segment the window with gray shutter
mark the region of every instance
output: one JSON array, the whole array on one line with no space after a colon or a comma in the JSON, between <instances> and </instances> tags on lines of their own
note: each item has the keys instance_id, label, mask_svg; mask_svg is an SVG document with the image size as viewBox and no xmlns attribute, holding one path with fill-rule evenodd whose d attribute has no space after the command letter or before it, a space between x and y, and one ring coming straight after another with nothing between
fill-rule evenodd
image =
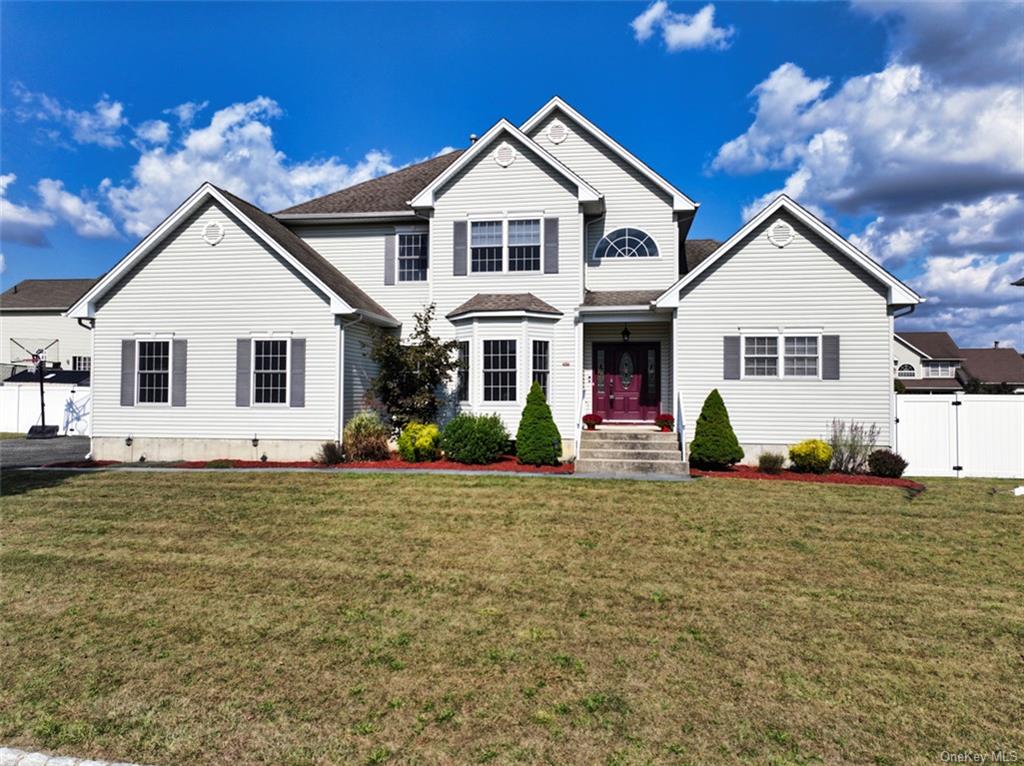
<instances>
[{"instance_id":1,"label":"window with gray shutter","mask_svg":"<svg viewBox=\"0 0 1024 766\"><path fill-rule=\"evenodd\" d=\"M453 224L453 276L465 276L467 273L467 221L455 221Z\"/></svg>"},{"instance_id":2,"label":"window with gray shutter","mask_svg":"<svg viewBox=\"0 0 1024 766\"><path fill-rule=\"evenodd\" d=\"M384 259L384 281L385 285L395 285L396 259L396 236L394 233L385 235Z\"/></svg>"},{"instance_id":3,"label":"window with gray shutter","mask_svg":"<svg viewBox=\"0 0 1024 766\"><path fill-rule=\"evenodd\" d=\"M736 380L740 379L740 336L725 336L723 339L723 378L727 380Z\"/></svg>"},{"instance_id":4,"label":"window with gray shutter","mask_svg":"<svg viewBox=\"0 0 1024 766\"><path fill-rule=\"evenodd\" d=\"M236 407L250 407L251 356L252 339L248 338L236 338Z\"/></svg>"},{"instance_id":5,"label":"window with gray shutter","mask_svg":"<svg viewBox=\"0 0 1024 766\"><path fill-rule=\"evenodd\" d=\"M306 355L306 340L302 338L293 338L291 342L290 390L289 406L294 407L305 407L305 377Z\"/></svg>"},{"instance_id":6,"label":"window with gray shutter","mask_svg":"<svg viewBox=\"0 0 1024 766\"><path fill-rule=\"evenodd\" d=\"M824 335L822 338L822 379L827 380L840 380L840 343L838 335Z\"/></svg>"},{"instance_id":7,"label":"window with gray shutter","mask_svg":"<svg viewBox=\"0 0 1024 766\"><path fill-rule=\"evenodd\" d=\"M122 339L121 360L120 405L124 407L134 406L135 402L135 356L136 344L134 339Z\"/></svg>"},{"instance_id":8,"label":"window with gray shutter","mask_svg":"<svg viewBox=\"0 0 1024 766\"><path fill-rule=\"evenodd\" d=\"M175 407L186 407L187 365L187 339L175 339L173 343L172 362L171 405Z\"/></svg>"},{"instance_id":9,"label":"window with gray shutter","mask_svg":"<svg viewBox=\"0 0 1024 766\"><path fill-rule=\"evenodd\" d=\"M544 218L544 273L551 274L556 274L559 270L559 218Z\"/></svg>"}]
</instances>

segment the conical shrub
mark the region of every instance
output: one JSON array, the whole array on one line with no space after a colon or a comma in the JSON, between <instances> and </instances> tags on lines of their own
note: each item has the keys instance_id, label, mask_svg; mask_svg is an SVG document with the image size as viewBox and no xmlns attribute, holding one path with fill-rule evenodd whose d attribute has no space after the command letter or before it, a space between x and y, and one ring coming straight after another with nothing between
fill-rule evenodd
<instances>
[{"instance_id":1,"label":"conical shrub","mask_svg":"<svg viewBox=\"0 0 1024 766\"><path fill-rule=\"evenodd\" d=\"M561 450L561 435L555 424L544 394L538 383L534 381L527 398L527 402L523 411L516 436L516 448L518 461L523 464L540 465L557 465Z\"/></svg>"},{"instance_id":2,"label":"conical shrub","mask_svg":"<svg viewBox=\"0 0 1024 766\"><path fill-rule=\"evenodd\" d=\"M706 398L696 424L694 437L690 445L690 453L689 457L691 464L698 468L709 469L722 468L738 462L745 456L731 425L725 403L716 388Z\"/></svg>"}]
</instances>

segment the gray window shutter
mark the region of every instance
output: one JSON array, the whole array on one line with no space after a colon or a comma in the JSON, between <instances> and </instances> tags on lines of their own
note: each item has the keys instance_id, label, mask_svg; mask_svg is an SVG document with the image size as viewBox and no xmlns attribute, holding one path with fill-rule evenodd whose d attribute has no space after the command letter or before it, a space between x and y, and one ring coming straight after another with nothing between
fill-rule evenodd
<instances>
[{"instance_id":1,"label":"gray window shutter","mask_svg":"<svg viewBox=\"0 0 1024 766\"><path fill-rule=\"evenodd\" d=\"M740 336L725 336L723 340L724 355L723 370L723 378L727 380L736 380L740 379Z\"/></svg>"},{"instance_id":2,"label":"gray window shutter","mask_svg":"<svg viewBox=\"0 0 1024 766\"><path fill-rule=\"evenodd\" d=\"M467 221L455 221L453 224L453 276L465 276L467 273Z\"/></svg>"},{"instance_id":3,"label":"gray window shutter","mask_svg":"<svg viewBox=\"0 0 1024 766\"><path fill-rule=\"evenodd\" d=\"M187 339L174 339L172 343L172 399L171 403L173 407L186 407L187 363Z\"/></svg>"},{"instance_id":4,"label":"gray window shutter","mask_svg":"<svg viewBox=\"0 0 1024 766\"><path fill-rule=\"evenodd\" d=\"M250 407L251 350L252 344L250 338L237 338L236 343L236 407Z\"/></svg>"},{"instance_id":5,"label":"gray window shutter","mask_svg":"<svg viewBox=\"0 0 1024 766\"><path fill-rule=\"evenodd\" d=\"M825 380L840 380L840 360L839 335L823 335L822 340L822 378Z\"/></svg>"},{"instance_id":6,"label":"gray window shutter","mask_svg":"<svg viewBox=\"0 0 1024 766\"><path fill-rule=\"evenodd\" d=\"M136 344L134 339L123 339L121 351L121 380L120 405L124 407L135 406L135 360Z\"/></svg>"},{"instance_id":7,"label":"gray window shutter","mask_svg":"<svg viewBox=\"0 0 1024 766\"><path fill-rule=\"evenodd\" d=\"M559 270L559 218L544 218L544 273L549 274L557 274Z\"/></svg>"},{"instance_id":8,"label":"gray window shutter","mask_svg":"<svg viewBox=\"0 0 1024 766\"><path fill-rule=\"evenodd\" d=\"M384 266L384 281L385 285L394 285L396 280L396 245L397 235L392 233L385 236L385 240L384 257L385 261Z\"/></svg>"},{"instance_id":9,"label":"gray window shutter","mask_svg":"<svg viewBox=\"0 0 1024 766\"><path fill-rule=\"evenodd\" d=\"M306 340L301 338L293 338L291 342L290 377L290 394L289 403L291 407L305 407L305 372L306 350Z\"/></svg>"}]
</instances>

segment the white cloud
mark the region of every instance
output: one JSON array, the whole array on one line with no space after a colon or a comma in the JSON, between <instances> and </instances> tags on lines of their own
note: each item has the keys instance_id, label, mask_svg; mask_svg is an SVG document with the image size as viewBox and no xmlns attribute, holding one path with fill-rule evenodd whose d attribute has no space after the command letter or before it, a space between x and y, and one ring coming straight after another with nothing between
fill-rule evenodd
<instances>
[{"instance_id":1,"label":"white cloud","mask_svg":"<svg viewBox=\"0 0 1024 766\"><path fill-rule=\"evenodd\" d=\"M7 197L7 191L16 180L16 174L0 175L0 240L34 246L43 246L48 244L45 231L54 225L55 220L48 212L13 203Z\"/></svg>"},{"instance_id":2,"label":"white cloud","mask_svg":"<svg viewBox=\"0 0 1024 766\"><path fill-rule=\"evenodd\" d=\"M32 120L57 123L63 127L77 144L94 144L107 148L112 148L122 145L121 129L128 124L122 104L104 95L94 105L91 110L83 111L63 107L58 100L44 93L32 92L19 83L13 83L12 92L17 102L14 111L15 116L22 121ZM62 138L61 132L50 129L42 132L57 144Z\"/></svg>"},{"instance_id":3,"label":"white cloud","mask_svg":"<svg viewBox=\"0 0 1024 766\"><path fill-rule=\"evenodd\" d=\"M99 188L113 214L130 235L144 236L205 180L224 187L264 209L271 211L363 181L396 169L388 153L370 150L357 164L349 165L334 157L296 162L289 160L274 144L270 121L282 114L274 99L259 97L251 101L233 104L215 112L207 125L187 130L179 145L143 147L127 181L118 183L106 179Z\"/></svg>"},{"instance_id":4,"label":"white cloud","mask_svg":"<svg viewBox=\"0 0 1024 766\"><path fill-rule=\"evenodd\" d=\"M71 225L76 234L88 238L109 238L117 236L118 232L112 220L98 209L97 203L83 198L65 190L62 181L44 178L38 183L36 188L45 209L51 211Z\"/></svg>"},{"instance_id":5,"label":"white cloud","mask_svg":"<svg viewBox=\"0 0 1024 766\"><path fill-rule=\"evenodd\" d=\"M177 118L181 127L189 127L192 123L197 113L205 109L208 105L208 101L200 102L186 102L177 106L164 110L163 113L173 115Z\"/></svg>"},{"instance_id":6,"label":"white cloud","mask_svg":"<svg viewBox=\"0 0 1024 766\"><path fill-rule=\"evenodd\" d=\"M153 144L166 144L170 139L170 126L166 121L160 120L150 120L138 125L135 129L135 135L139 140Z\"/></svg>"},{"instance_id":7,"label":"white cloud","mask_svg":"<svg viewBox=\"0 0 1024 766\"><path fill-rule=\"evenodd\" d=\"M715 8L713 4L708 4L692 15L671 11L666 0L657 0L631 22L635 38L640 42L644 42L660 29L663 41L670 52L708 48L723 49L728 48L735 31L734 27L717 27L714 22Z\"/></svg>"}]
</instances>

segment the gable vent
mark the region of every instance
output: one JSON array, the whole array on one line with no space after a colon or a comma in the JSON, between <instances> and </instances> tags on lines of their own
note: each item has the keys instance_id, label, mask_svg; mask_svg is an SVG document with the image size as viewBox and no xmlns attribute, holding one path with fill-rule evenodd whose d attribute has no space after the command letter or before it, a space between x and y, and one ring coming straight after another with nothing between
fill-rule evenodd
<instances>
[{"instance_id":1,"label":"gable vent","mask_svg":"<svg viewBox=\"0 0 1024 766\"><path fill-rule=\"evenodd\" d=\"M771 243L777 247L782 248L789 244L794 239L794 232L792 226L786 222L780 220L770 226L768 233L768 238Z\"/></svg>"},{"instance_id":2,"label":"gable vent","mask_svg":"<svg viewBox=\"0 0 1024 766\"><path fill-rule=\"evenodd\" d=\"M512 164L516 157L516 151L510 144L504 142L498 146L494 154L495 162L502 167L507 167Z\"/></svg>"},{"instance_id":3,"label":"gable vent","mask_svg":"<svg viewBox=\"0 0 1024 766\"><path fill-rule=\"evenodd\" d=\"M568 131L565 125L560 120L554 120L549 126L547 130L547 134L550 141L555 144L560 144L568 137Z\"/></svg>"},{"instance_id":4,"label":"gable vent","mask_svg":"<svg viewBox=\"0 0 1024 766\"><path fill-rule=\"evenodd\" d=\"M202 238L211 246L217 245L224 238L224 230L221 224L217 222L209 222L202 228Z\"/></svg>"}]
</instances>

